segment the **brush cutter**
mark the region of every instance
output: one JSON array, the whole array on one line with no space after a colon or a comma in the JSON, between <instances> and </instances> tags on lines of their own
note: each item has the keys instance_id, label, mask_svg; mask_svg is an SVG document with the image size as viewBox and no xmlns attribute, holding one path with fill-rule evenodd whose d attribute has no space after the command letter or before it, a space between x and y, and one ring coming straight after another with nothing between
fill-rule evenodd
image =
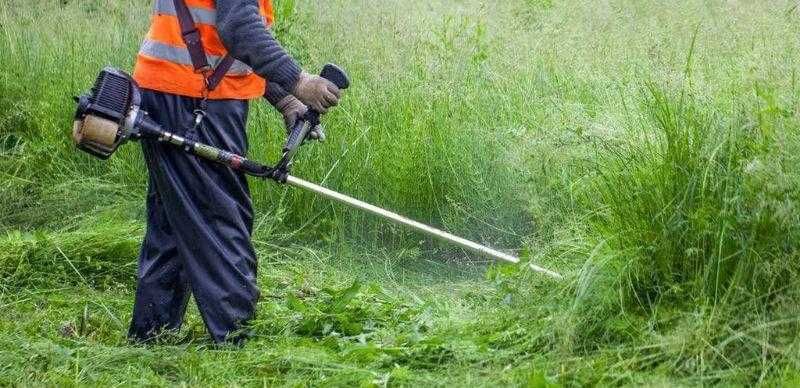
<instances>
[{"instance_id":1,"label":"brush cutter","mask_svg":"<svg viewBox=\"0 0 800 388\"><path fill-rule=\"evenodd\" d=\"M151 139L170 144L185 152L210 161L222 164L251 176L270 180L303 189L405 226L417 231L454 244L473 252L506 262L519 263L519 258L412 220L395 213L361 201L290 175L293 159L301 145L308 139L311 132L320 129L320 114L310 109L303 119L298 121L290 133L283 149L283 156L275 166L267 166L231 152L176 135L163 128L150 118L140 107L141 98L138 86L129 75L117 69L108 67L102 70L90 92L75 99L78 105L73 126L73 137L79 149L101 159L107 159L123 144L130 140ZM350 83L346 74L335 65L327 64L320 74L342 89L348 88ZM531 264L533 270L561 280L561 275L553 271Z\"/></svg>"}]
</instances>

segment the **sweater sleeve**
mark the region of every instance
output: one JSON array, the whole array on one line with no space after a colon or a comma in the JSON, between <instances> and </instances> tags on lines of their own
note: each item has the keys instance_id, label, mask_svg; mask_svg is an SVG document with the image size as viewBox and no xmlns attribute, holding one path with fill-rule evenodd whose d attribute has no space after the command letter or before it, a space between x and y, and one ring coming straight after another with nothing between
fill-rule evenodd
<instances>
[{"instance_id":1,"label":"sweater sleeve","mask_svg":"<svg viewBox=\"0 0 800 388\"><path fill-rule=\"evenodd\" d=\"M255 73L273 83L279 84L284 90L292 90L300 75L301 69L294 59L288 54L274 37L259 12L258 0L216 0L217 16L217 27L221 40L232 57L250 66Z\"/></svg>"},{"instance_id":2,"label":"sweater sleeve","mask_svg":"<svg viewBox=\"0 0 800 388\"><path fill-rule=\"evenodd\" d=\"M267 86L266 92L264 96L268 101L268 102L274 106L284 98L290 94L283 89L280 85L274 82L269 82Z\"/></svg>"}]
</instances>

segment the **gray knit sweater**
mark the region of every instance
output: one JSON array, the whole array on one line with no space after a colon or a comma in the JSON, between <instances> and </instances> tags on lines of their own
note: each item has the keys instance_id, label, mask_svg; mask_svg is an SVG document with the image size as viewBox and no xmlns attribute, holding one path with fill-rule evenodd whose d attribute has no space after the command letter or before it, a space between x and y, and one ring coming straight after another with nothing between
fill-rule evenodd
<instances>
[{"instance_id":1,"label":"gray knit sweater","mask_svg":"<svg viewBox=\"0 0 800 388\"><path fill-rule=\"evenodd\" d=\"M293 90L301 72L301 68L295 61L282 47L267 27L259 12L259 0L216 0L217 20L217 27L221 40L232 57L250 66L256 74L271 81L265 97L273 104L289 94L286 90Z\"/></svg>"}]
</instances>

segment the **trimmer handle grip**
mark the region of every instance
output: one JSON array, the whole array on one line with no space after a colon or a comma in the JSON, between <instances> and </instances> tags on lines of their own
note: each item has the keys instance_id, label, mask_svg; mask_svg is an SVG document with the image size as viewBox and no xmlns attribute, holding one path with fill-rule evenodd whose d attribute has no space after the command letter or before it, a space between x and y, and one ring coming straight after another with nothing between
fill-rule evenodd
<instances>
[{"instance_id":1,"label":"trimmer handle grip","mask_svg":"<svg viewBox=\"0 0 800 388\"><path fill-rule=\"evenodd\" d=\"M350 87L350 81L346 73L341 68L334 64L328 63L323 68L320 74L321 77L327 79L335 85L342 91ZM305 118L311 128L315 127L320 124L320 113L310 108Z\"/></svg>"},{"instance_id":2,"label":"trimmer handle grip","mask_svg":"<svg viewBox=\"0 0 800 388\"><path fill-rule=\"evenodd\" d=\"M298 120L289 135L286 144L284 148L284 152L288 152L292 150L296 150L305 140L311 130L315 127L320 124L320 113L310 108L302 120ZM350 82L346 73L338 66L329 63L324 66L320 74L320 76L328 80L342 90L349 88Z\"/></svg>"},{"instance_id":3,"label":"trimmer handle grip","mask_svg":"<svg viewBox=\"0 0 800 388\"><path fill-rule=\"evenodd\" d=\"M306 125L306 119L301 120L297 120L294 127L291 132L290 132L283 150L284 153L288 152L292 150L296 150L302 143L305 139L309 132L311 127L310 125ZM320 119L317 113L317 121ZM305 116L308 117L308 114Z\"/></svg>"},{"instance_id":4,"label":"trimmer handle grip","mask_svg":"<svg viewBox=\"0 0 800 388\"><path fill-rule=\"evenodd\" d=\"M349 88L350 84L349 78L345 72L341 68L334 64L329 63L324 66L320 74L320 76L330 81L340 89L345 89Z\"/></svg>"}]
</instances>

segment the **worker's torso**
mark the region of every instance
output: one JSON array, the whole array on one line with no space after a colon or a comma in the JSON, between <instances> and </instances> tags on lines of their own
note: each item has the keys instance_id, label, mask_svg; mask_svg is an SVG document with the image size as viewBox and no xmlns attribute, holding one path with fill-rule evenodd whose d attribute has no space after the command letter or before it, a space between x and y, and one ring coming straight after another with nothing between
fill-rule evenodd
<instances>
[{"instance_id":1,"label":"worker's torso","mask_svg":"<svg viewBox=\"0 0 800 388\"><path fill-rule=\"evenodd\" d=\"M180 25L176 14L173 0L155 0L150 29L140 49L134 71L133 77L142 88L191 97L202 97L204 88L204 76L195 72L190 56L182 37ZM263 96L267 82L257 75L244 63L236 61L216 89L210 93L209 99L249 99ZM215 0L185 0L200 33L203 46L210 66L216 66L227 53L217 31ZM259 0L261 14L267 22L268 27L272 25L274 18L271 0Z\"/></svg>"}]
</instances>

